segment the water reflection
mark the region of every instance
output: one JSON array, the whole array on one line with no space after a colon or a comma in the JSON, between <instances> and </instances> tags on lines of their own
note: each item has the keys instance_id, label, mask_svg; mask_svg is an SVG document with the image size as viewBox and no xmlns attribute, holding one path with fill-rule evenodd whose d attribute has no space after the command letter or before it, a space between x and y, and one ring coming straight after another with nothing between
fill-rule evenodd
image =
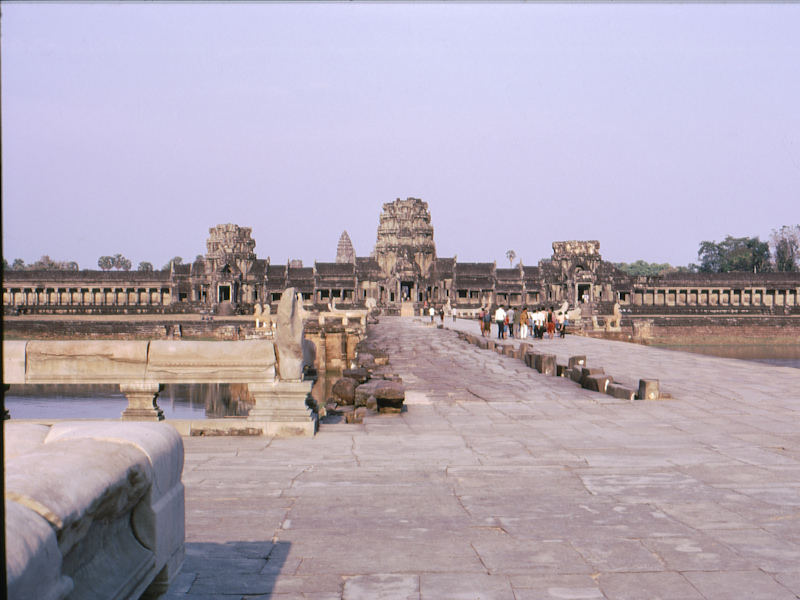
<instances>
[{"instance_id":1,"label":"water reflection","mask_svg":"<svg viewBox=\"0 0 800 600\"><path fill-rule=\"evenodd\" d=\"M14 419L68 419L73 418L118 419L128 404L127 398L119 390L119 385L88 385L38 384L23 385L13 384L5 394L5 405ZM156 401L167 419L239 418L245 418L254 404L254 400L246 384L167 384ZM311 394L322 405L331 396L331 387L340 376L340 372L321 372Z\"/></svg>"},{"instance_id":2,"label":"water reflection","mask_svg":"<svg viewBox=\"0 0 800 600\"><path fill-rule=\"evenodd\" d=\"M729 358L766 363L778 366L784 366L796 368L800 368L800 345L664 345L658 345L662 348L724 358Z\"/></svg>"}]
</instances>

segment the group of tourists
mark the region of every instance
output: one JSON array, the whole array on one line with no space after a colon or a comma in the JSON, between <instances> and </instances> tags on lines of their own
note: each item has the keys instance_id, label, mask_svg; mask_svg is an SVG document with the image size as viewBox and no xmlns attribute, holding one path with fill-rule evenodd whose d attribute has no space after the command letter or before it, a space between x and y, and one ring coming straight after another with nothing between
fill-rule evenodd
<instances>
[{"instance_id":1,"label":"group of tourists","mask_svg":"<svg viewBox=\"0 0 800 600\"><path fill-rule=\"evenodd\" d=\"M491 326L493 322L497 324L497 339L515 338L520 339L528 339L529 332L535 339L544 339L546 334L552 340L556 332L562 339L566 334L566 329L568 325L568 316L563 313L555 314L551 308L538 307L535 311L529 312L526 306L517 311L512 306L504 307L500 305L494 310L481 308L478 316L480 324L482 337L491 337Z\"/></svg>"}]
</instances>

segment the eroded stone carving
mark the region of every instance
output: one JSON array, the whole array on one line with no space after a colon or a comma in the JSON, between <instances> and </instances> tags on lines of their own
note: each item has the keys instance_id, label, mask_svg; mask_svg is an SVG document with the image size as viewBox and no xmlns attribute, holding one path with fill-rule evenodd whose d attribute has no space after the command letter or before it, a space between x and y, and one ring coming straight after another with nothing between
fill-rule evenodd
<instances>
[{"instance_id":1,"label":"eroded stone carving","mask_svg":"<svg viewBox=\"0 0 800 600\"><path fill-rule=\"evenodd\" d=\"M288 288L283 293L277 310L277 329L275 335L275 349L279 379L287 381L294 381L303 379L303 369L306 364L312 364L315 353L314 344L309 340L304 340L304 331L301 310L298 304L297 292L295 288Z\"/></svg>"}]
</instances>

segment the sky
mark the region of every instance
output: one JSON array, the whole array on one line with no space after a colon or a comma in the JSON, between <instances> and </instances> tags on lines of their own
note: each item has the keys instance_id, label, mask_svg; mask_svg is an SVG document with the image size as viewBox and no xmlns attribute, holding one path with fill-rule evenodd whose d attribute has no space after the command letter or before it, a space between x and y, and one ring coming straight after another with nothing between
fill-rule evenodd
<instances>
[{"instance_id":1,"label":"sky","mask_svg":"<svg viewBox=\"0 0 800 600\"><path fill-rule=\"evenodd\" d=\"M99 256L121 253L136 265L145 260L159 268L176 255L188 261L205 252L209 228L226 222L252 228L256 254L277 264L334 261L339 238L346 229L359 257L373 250L382 204L413 196L428 203L438 256L505 265L508 249L528 266L550 257L554 240L599 240L602 258L614 262L644 261L682 265L696 261L700 241L749 236L767 240L774 229L800 223L800 4L373 3L1 3L0 8L2 123L2 243L4 259L34 262L44 255L96 269Z\"/></svg>"}]
</instances>

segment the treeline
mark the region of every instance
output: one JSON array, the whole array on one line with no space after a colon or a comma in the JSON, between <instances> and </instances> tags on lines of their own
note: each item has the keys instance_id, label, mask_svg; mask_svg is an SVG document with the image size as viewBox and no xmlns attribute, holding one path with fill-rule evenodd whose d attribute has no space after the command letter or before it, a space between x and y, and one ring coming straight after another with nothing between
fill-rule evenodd
<instances>
[{"instance_id":1,"label":"treeline","mask_svg":"<svg viewBox=\"0 0 800 600\"><path fill-rule=\"evenodd\" d=\"M687 266L674 267L667 263L648 263L642 260L631 263L612 263L618 268L631 275L638 276L653 276L673 272L723 273L728 272L797 272L800 268L800 225L784 226L778 230L774 229L769 241L762 241L758 236L736 238L729 235L722 242L704 241L700 243L698 253L698 264L691 263Z\"/></svg>"},{"instance_id":2,"label":"treeline","mask_svg":"<svg viewBox=\"0 0 800 600\"><path fill-rule=\"evenodd\" d=\"M4 257L1 265L4 271L45 270L68 270L77 271L81 269L76 261L55 261L45 254L40 260L30 264L26 264L23 259L16 258L10 266ZM132 261L119 254L112 256L100 256L97 265L101 270L106 271L113 269L128 271L132 269ZM179 265L183 264L183 258L177 255L162 267L161 271L169 271L172 264ZM151 262L143 261L138 264L138 271L153 271L154 267Z\"/></svg>"}]
</instances>

